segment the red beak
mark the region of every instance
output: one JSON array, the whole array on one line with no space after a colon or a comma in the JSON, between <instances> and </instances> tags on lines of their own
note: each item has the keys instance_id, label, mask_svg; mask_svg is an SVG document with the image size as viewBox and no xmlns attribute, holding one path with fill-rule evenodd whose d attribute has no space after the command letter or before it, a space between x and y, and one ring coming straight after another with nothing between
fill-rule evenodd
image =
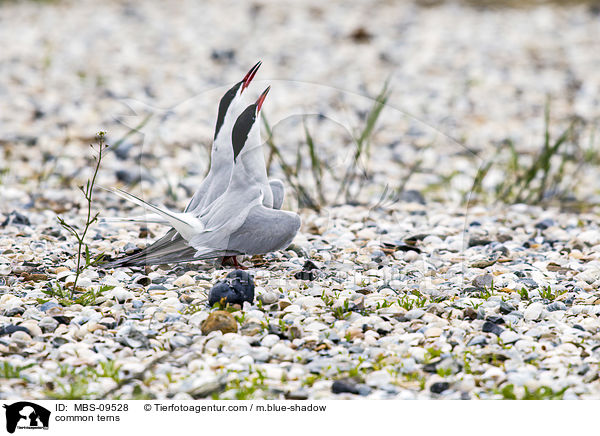
<instances>
[{"instance_id":1,"label":"red beak","mask_svg":"<svg viewBox=\"0 0 600 436\"><path fill-rule=\"evenodd\" d=\"M259 112L269 91L270 90L270 86L268 86L259 97L257 101L256 102L257 109L257 113Z\"/></svg>"},{"instance_id":2,"label":"red beak","mask_svg":"<svg viewBox=\"0 0 600 436\"><path fill-rule=\"evenodd\" d=\"M249 85L255 76L263 61L259 61L250 69L242 81L243 83L241 90L242 93Z\"/></svg>"}]
</instances>

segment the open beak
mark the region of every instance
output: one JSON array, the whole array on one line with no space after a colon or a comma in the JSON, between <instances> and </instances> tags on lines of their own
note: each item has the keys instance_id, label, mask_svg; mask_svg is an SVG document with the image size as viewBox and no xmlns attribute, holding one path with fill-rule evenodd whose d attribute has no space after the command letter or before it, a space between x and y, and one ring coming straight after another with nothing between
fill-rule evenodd
<instances>
[{"instance_id":1,"label":"open beak","mask_svg":"<svg viewBox=\"0 0 600 436\"><path fill-rule=\"evenodd\" d=\"M257 110L257 114L258 114L270 89L270 86L268 86L259 97L257 101L256 102Z\"/></svg>"},{"instance_id":2,"label":"open beak","mask_svg":"<svg viewBox=\"0 0 600 436\"><path fill-rule=\"evenodd\" d=\"M241 90L242 93L249 85L255 76L263 61L259 61L250 69L242 81L243 83Z\"/></svg>"}]
</instances>

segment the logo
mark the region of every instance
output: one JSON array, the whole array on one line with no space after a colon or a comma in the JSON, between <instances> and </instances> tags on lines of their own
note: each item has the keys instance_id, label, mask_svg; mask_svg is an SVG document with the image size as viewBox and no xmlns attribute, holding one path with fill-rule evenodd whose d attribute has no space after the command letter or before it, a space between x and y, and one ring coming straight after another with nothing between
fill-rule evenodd
<instances>
[{"instance_id":1,"label":"logo","mask_svg":"<svg viewBox=\"0 0 600 436\"><path fill-rule=\"evenodd\" d=\"M11 405L4 405L6 417L6 428L9 433L14 433L16 429L48 429L51 412L43 407L34 403L22 401L24 402L18 402Z\"/></svg>"}]
</instances>

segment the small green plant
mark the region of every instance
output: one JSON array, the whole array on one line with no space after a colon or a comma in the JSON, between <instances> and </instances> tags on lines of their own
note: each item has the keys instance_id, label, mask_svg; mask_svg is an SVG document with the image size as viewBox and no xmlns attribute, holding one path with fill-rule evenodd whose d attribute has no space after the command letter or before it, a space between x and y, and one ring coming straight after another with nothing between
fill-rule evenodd
<instances>
[{"instance_id":1,"label":"small green plant","mask_svg":"<svg viewBox=\"0 0 600 436\"><path fill-rule=\"evenodd\" d=\"M87 205L87 215L85 225L81 234L75 226L67 223L63 218L59 216L58 220L61 226L72 234L76 238L78 246L75 276L71 291L70 298L73 299L76 290L79 277L83 271L92 266L95 266L101 263L104 255L100 254L92 257L90 253L89 245L85 242L85 238L91 225L98 220L99 212L94 215L92 213L93 190L104 152L108 145L104 142L106 133L102 131L96 135L98 148L96 149L97 154L94 158L96 162L93 174L92 179L87 181L86 186L79 186L79 188L84 195ZM85 264L82 264L82 260L85 255ZM93 150L93 145L89 145Z\"/></svg>"},{"instance_id":2,"label":"small green plant","mask_svg":"<svg viewBox=\"0 0 600 436\"><path fill-rule=\"evenodd\" d=\"M95 369L86 367L79 369L65 365L59 365L58 379L52 382L53 389L46 391L46 397L57 400L67 400L90 399L95 395L88 390L89 382L94 380L98 377ZM66 382L61 379L67 379Z\"/></svg>"},{"instance_id":3,"label":"small green plant","mask_svg":"<svg viewBox=\"0 0 600 436\"><path fill-rule=\"evenodd\" d=\"M547 386L542 386L534 390L530 390L527 386L523 387L525 392L521 400L558 400L562 399L568 387L555 391L551 388ZM514 391L514 384L506 384L500 391L496 390L495 392L500 394L505 400L514 400L518 399Z\"/></svg>"},{"instance_id":4,"label":"small green plant","mask_svg":"<svg viewBox=\"0 0 600 436\"><path fill-rule=\"evenodd\" d=\"M355 149L352 161L348 167L342 180L341 180L337 198L341 200L343 196L346 203L356 201L356 196L361 190L365 176L365 170L357 171L359 162L362 158L367 163L370 156L371 141L378 119L390 96L389 82L387 80L377 96L373 105L366 118L365 123L361 131L354 135ZM349 196L353 184L357 185L356 191L352 197Z\"/></svg>"},{"instance_id":5,"label":"small green plant","mask_svg":"<svg viewBox=\"0 0 600 436\"><path fill-rule=\"evenodd\" d=\"M483 305L483 302L477 302L477 303L473 301L469 301L467 304L471 306L474 310L476 310Z\"/></svg>"},{"instance_id":6,"label":"small green plant","mask_svg":"<svg viewBox=\"0 0 600 436\"><path fill-rule=\"evenodd\" d=\"M528 290L524 287L518 291L518 292L521 298L521 300L529 300L530 297L529 296Z\"/></svg>"},{"instance_id":7,"label":"small green plant","mask_svg":"<svg viewBox=\"0 0 600 436\"><path fill-rule=\"evenodd\" d=\"M184 315L192 315L206 308L206 305L200 304L191 304L187 306L180 312L180 313Z\"/></svg>"},{"instance_id":8,"label":"small green plant","mask_svg":"<svg viewBox=\"0 0 600 436\"><path fill-rule=\"evenodd\" d=\"M120 365L116 361L112 360L107 360L99 363L99 369L95 370L95 374L99 377L105 377L113 379L117 383L121 383L120 372Z\"/></svg>"},{"instance_id":9,"label":"small green plant","mask_svg":"<svg viewBox=\"0 0 600 436\"><path fill-rule=\"evenodd\" d=\"M356 202L356 198L363 188L364 183L369 177L367 170L372 139L379 118L390 96L389 84L387 80L377 96L361 127L351 133L351 143L354 147L352 151L351 160L345 170L337 171L328 164L327 160L320 157L315 141L308 128L306 116L303 120L304 147L300 144L295 152L296 158L295 162L284 159L283 154L275 142L272 129L264 113L260 114L266 133L266 143L269 149L269 155L267 161L268 170L275 158L287 182L296 194L300 207L306 207L318 211L328 204L336 204L340 202ZM337 186L337 193L334 198L326 198L324 188L325 175L330 178L331 182ZM309 168L312 176L312 182L300 172L305 168ZM386 189L383 196L388 195Z\"/></svg>"},{"instance_id":10,"label":"small green plant","mask_svg":"<svg viewBox=\"0 0 600 436\"><path fill-rule=\"evenodd\" d=\"M22 366L14 366L7 361L4 361L0 367L0 378L10 379L11 378L23 378L21 372L32 367L37 364L33 363Z\"/></svg>"},{"instance_id":11,"label":"small green plant","mask_svg":"<svg viewBox=\"0 0 600 436\"><path fill-rule=\"evenodd\" d=\"M351 310L350 309L348 300L344 300L343 304L336 307L332 309L334 315L336 319L341 320L348 318L350 315Z\"/></svg>"},{"instance_id":12,"label":"small green plant","mask_svg":"<svg viewBox=\"0 0 600 436\"><path fill-rule=\"evenodd\" d=\"M416 298L412 298L408 295L403 296L397 299L397 304L408 311L414 308L420 308L424 307L427 303L426 297L422 296Z\"/></svg>"},{"instance_id":13,"label":"small green plant","mask_svg":"<svg viewBox=\"0 0 600 436\"><path fill-rule=\"evenodd\" d=\"M567 292L566 290L560 290L552 291L551 286L546 286L548 287L542 288L539 291L540 298L541 297L548 300L554 300L561 295Z\"/></svg>"},{"instance_id":14,"label":"small green plant","mask_svg":"<svg viewBox=\"0 0 600 436\"><path fill-rule=\"evenodd\" d=\"M596 151L591 147L586 151L579 145L583 122L579 117L572 117L568 125L556 139L552 139L550 132L550 106L549 101L546 105L544 118L545 128L540 150L528 160L523 153L519 153L511 139L507 139L502 143L500 152L508 150L509 158L502 169L505 175L495 187L495 198L505 203L524 203L529 204L542 202L552 198L562 199L572 195L574 189L579 180L578 171L584 164L597 164L598 160ZM465 196L466 202L472 193L483 194L483 182L493 165L492 162L486 162L480 169L474 180L471 190ZM573 171L574 177L565 178L569 163L574 166Z\"/></svg>"},{"instance_id":15,"label":"small green plant","mask_svg":"<svg viewBox=\"0 0 600 436\"><path fill-rule=\"evenodd\" d=\"M64 288L60 283L57 283L51 287L50 285L44 290L41 291L51 298L55 298L61 306L69 306L75 304L79 304L83 306L91 306L96 305L97 299L103 295L103 293L113 289L115 286L107 285L103 285L98 288L98 290L90 289L84 292L76 298ZM42 304L50 300L48 299L37 298L38 304Z\"/></svg>"},{"instance_id":16,"label":"small green plant","mask_svg":"<svg viewBox=\"0 0 600 436\"><path fill-rule=\"evenodd\" d=\"M442 352L438 349L433 347L429 347L426 349L426 353L424 357L424 363L429 363L433 360L441 356Z\"/></svg>"}]
</instances>

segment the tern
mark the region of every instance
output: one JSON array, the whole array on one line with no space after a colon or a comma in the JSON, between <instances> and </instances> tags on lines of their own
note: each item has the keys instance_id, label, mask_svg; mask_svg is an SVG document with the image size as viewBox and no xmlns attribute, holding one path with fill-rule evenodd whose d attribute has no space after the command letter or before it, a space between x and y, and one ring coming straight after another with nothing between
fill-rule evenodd
<instances>
[{"instance_id":1,"label":"tern","mask_svg":"<svg viewBox=\"0 0 600 436\"><path fill-rule=\"evenodd\" d=\"M231 138L227 148L222 148L220 143L213 147L213 156L217 156L207 178L183 213L177 213L150 204L121 190L113 189L116 194L153 212L160 219L152 221L171 224L173 228L163 237L138 253L126 256L104 265L105 268L113 267L185 262L216 257L232 257L235 267L239 266L235 256L239 254L261 254L284 248L290 243L300 227L300 217L290 212L280 211L284 195L283 183L278 180L268 181L260 137L260 130L256 119L269 89L265 90L255 104L248 106L235 122L230 134L218 135L224 129L228 129L232 114L238 111L238 98L254 76L261 63L253 67L242 81L232 87L221 100L214 142L219 138ZM223 181L229 179L224 188ZM239 208L238 215L233 214Z\"/></svg>"}]
</instances>

